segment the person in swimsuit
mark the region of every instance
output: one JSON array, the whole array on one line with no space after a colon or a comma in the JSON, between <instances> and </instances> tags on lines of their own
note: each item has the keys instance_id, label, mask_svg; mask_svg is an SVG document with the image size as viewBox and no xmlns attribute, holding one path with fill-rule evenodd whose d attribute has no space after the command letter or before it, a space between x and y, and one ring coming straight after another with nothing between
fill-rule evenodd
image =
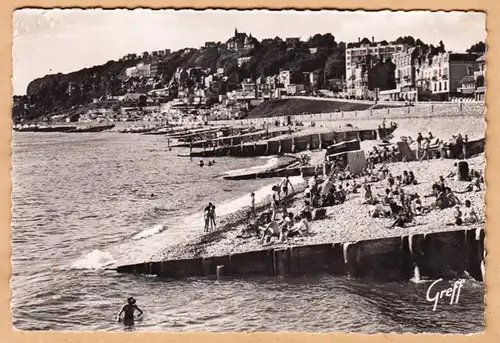
<instances>
[{"instance_id":1,"label":"person in swimsuit","mask_svg":"<svg viewBox=\"0 0 500 343\"><path fill-rule=\"evenodd\" d=\"M205 220L205 231L208 231L208 228L210 224L210 212L212 208L212 204L210 201L203 211L203 216Z\"/></svg>"},{"instance_id":2,"label":"person in swimsuit","mask_svg":"<svg viewBox=\"0 0 500 343\"><path fill-rule=\"evenodd\" d=\"M134 314L136 310L137 311L139 312L138 317L140 317L143 315L143 311L136 305L136 301L133 297L129 297L127 300L127 304L123 306L117 318L118 322L122 321L121 320L121 315L124 314L123 321L126 322L132 322L135 318Z\"/></svg>"},{"instance_id":3,"label":"person in swimsuit","mask_svg":"<svg viewBox=\"0 0 500 343\"><path fill-rule=\"evenodd\" d=\"M293 192L294 190L293 186L289 178L287 174L285 177L285 178L280 185L282 190L284 194L284 197L285 199L288 195L288 187L289 185Z\"/></svg>"},{"instance_id":4,"label":"person in swimsuit","mask_svg":"<svg viewBox=\"0 0 500 343\"><path fill-rule=\"evenodd\" d=\"M211 228L215 229L216 227L216 218L215 209L215 205L212 204L211 208L210 208L209 212L210 228L213 229Z\"/></svg>"},{"instance_id":5,"label":"person in swimsuit","mask_svg":"<svg viewBox=\"0 0 500 343\"><path fill-rule=\"evenodd\" d=\"M251 194L251 207L250 216L252 220L255 220L256 218L255 198L255 194L253 191Z\"/></svg>"}]
</instances>

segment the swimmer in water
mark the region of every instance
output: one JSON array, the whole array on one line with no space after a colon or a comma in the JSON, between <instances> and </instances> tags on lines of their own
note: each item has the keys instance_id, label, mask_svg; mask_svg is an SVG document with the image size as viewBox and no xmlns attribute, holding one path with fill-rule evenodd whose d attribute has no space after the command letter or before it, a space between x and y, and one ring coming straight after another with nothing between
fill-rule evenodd
<instances>
[{"instance_id":1,"label":"swimmer in water","mask_svg":"<svg viewBox=\"0 0 500 343\"><path fill-rule=\"evenodd\" d=\"M140 317L143 315L143 311L136 305L136 301L133 297L129 297L127 300L127 304L123 306L123 307L118 315L117 319L119 323L121 320L121 315L124 314L123 321L125 323L129 322L127 323L133 322L135 318L134 314L136 310L139 312L138 317Z\"/></svg>"}]
</instances>

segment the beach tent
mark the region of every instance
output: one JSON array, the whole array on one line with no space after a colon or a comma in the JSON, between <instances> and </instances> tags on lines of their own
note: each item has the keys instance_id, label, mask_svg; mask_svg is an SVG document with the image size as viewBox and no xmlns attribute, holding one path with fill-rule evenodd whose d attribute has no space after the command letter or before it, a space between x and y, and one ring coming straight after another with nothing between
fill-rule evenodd
<instances>
[{"instance_id":1,"label":"beach tent","mask_svg":"<svg viewBox=\"0 0 500 343\"><path fill-rule=\"evenodd\" d=\"M334 154L327 156L327 160L330 162L334 161L339 164L342 169L348 166L351 174L356 175L361 173L366 167L366 161L365 154L363 150L358 150L354 151L350 151L342 152Z\"/></svg>"}]
</instances>

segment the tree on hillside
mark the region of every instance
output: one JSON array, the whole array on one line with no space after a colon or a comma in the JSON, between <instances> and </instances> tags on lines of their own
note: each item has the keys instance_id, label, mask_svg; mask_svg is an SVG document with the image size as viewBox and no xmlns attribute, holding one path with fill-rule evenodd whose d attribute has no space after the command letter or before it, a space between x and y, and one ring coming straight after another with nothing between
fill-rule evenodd
<instances>
[{"instance_id":1,"label":"tree on hillside","mask_svg":"<svg viewBox=\"0 0 500 343\"><path fill-rule=\"evenodd\" d=\"M465 51L468 53L485 53L486 51L486 44L483 42L481 41L473 45Z\"/></svg>"},{"instance_id":2,"label":"tree on hillside","mask_svg":"<svg viewBox=\"0 0 500 343\"><path fill-rule=\"evenodd\" d=\"M332 34L328 33L323 35L321 34L317 34L310 38L307 43L308 47L314 48L315 47L323 47L328 49L332 49L336 47L337 45L337 41L336 43L335 38Z\"/></svg>"}]
</instances>

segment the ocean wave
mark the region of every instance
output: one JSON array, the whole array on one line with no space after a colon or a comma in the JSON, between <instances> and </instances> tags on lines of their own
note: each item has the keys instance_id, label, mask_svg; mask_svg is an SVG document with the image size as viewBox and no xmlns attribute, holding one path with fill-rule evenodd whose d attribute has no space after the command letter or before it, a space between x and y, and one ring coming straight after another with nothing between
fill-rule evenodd
<instances>
[{"instance_id":1,"label":"ocean wave","mask_svg":"<svg viewBox=\"0 0 500 343\"><path fill-rule=\"evenodd\" d=\"M158 234L166 230L167 226L164 224L158 224L137 234L132 237L133 240L139 240L145 238L150 237L154 235Z\"/></svg>"},{"instance_id":2,"label":"ocean wave","mask_svg":"<svg viewBox=\"0 0 500 343\"><path fill-rule=\"evenodd\" d=\"M264 170L271 168L272 168L278 165L279 159L276 157L272 157L264 156L264 157L269 160L264 164L245 168L236 169L228 171L223 174L224 176L228 176L236 174L245 173L249 173L253 171Z\"/></svg>"},{"instance_id":3,"label":"ocean wave","mask_svg":"<svg viewBox=\"0 0 500 343\"><path fill-rule=\"evenodd\" d=\"M83 270L81 269L92 270L98 270L115 266L116 262L113 257L109 252L104 252L96 249L89 253L85 255L71 264L70 269L78 269Z\"/></svg>"}]
</instances>

